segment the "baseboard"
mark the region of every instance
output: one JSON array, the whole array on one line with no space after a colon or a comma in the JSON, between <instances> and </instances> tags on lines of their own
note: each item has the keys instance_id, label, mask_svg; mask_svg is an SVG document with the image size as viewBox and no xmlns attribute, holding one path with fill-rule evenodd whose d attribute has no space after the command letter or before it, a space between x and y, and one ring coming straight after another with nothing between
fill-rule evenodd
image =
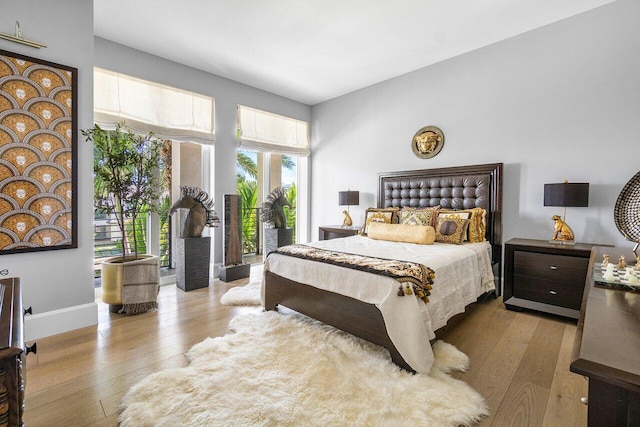
<instances>
[{"instance_id":1,"label":"baseboard","mask_svg":"<svg viewBox=\"0 0 640 427\"><path fill-rule=\"evenodd\" d=\"M174 274L171 275L163 276L160 277L160 286L162 286L176 283L176 275Z\"/></svg>"},{"instance_id":2,"label":"baseboard","mask_svg":"<svg viewBox=\"0 0 640 427\"><path fill-rule=\"evenodd\" d=\"M98 321L98 308L96 302L90 303L32 315L27 315L24 317L25 325L25 341L30 341L88 326L97 325Z\"/></svg>"}]
</instances>

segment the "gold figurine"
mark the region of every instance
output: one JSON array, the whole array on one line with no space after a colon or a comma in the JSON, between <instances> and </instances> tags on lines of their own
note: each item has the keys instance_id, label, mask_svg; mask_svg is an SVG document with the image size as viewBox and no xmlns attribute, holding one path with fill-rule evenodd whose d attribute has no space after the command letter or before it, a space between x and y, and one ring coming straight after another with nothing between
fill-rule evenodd
<instances>
[{"instance_id":1,"label":"gold figurine","mask_svg":"<svg viewBox=\"0 0 640 427\"><path fill-rule=\"evenodd\" d=\"M605 267L610 263L610 255L608 254L604 254L603 257L602 266Z\"/></svg>"},{"instance_id":2,"label":"gold figurine","mask_svg":"<svg viewBox=\"0 0 640 427\"><path fill-rule=\"evenodd\" d=\"M436 148L441 139L439 135L432 131L427 131L415 137L415 140L418 151L423 154L429 154L433 152Z\"/></svg>"},{"instance_id":3,"label":"gold figurine","mask_svg":"<svg viewBox=\"0 0 640 427\"><path fill-rule=\"evenodd\" d=\"M416 156L423 159L430 158L438 154L444 145L444 135L440 129L434 126L425 126L416 132L413 137L411 142L413 151Z\"/></svg>"},{"instance_id":4,"label":"gold figurine","mask_svg":"<svg viewBox=\"0 0 640 427\"><path fill-rule=\"evenodd\" d=\"M552 239L554 241L563 241L574 242L574 234L571 228L563 221L559 215L554 215L551 219L555 222L554 229L554 233Z\"/></svg>"},{"instance_id":5,"label":"gold figurine","mask_svg":"<svg viewBox=\"0 0 640 427\"><path fill-rule=\"evenodd\" d=\"M352 220L347 210L343 210L343 212L342 212L344 216L343 225L345 227L349 227L353 225Z\"/></svg>"},{"instance_id":6,"label":"gold figurine","mask_svg":"<svg viewBox=\"0 0 640 427\"><path fill-rule=\"evenodd\" d=\"M617 265L617 269L620 270L624 270L627 266L624 255L620 255L618 264Z\"/></svg>"}]
</instances>

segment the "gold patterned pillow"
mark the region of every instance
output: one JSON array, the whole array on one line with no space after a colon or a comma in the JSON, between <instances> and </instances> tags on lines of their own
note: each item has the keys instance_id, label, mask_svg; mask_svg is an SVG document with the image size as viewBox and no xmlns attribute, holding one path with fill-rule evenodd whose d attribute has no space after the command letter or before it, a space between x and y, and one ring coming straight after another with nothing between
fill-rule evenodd
<instances>
[{"instance_id":1,"label":"gold patterned pillow","mask_svg":"<svg viewBox=\"0 0 640 427\"><path fill-rule=\"evenodd\" d=\"M469 224L469 220L453 216L449 217L443 216L438 216L438 217L435 229L435 242L457 244L462 244L466 235L467 229Z\"/></svg>"},{"instance_id":2,"label":"gold patterned pillow","mask_svg":"<svg viewBox=\"0 0 640 427\"><path fill-rule=\"evenodd\" d=\"M359 236L360 235L366 236L368 231L368 227L371 222L380 222L390 224L398 224L397 215L399 208L368 208L365 212L365 220L363 225L359 232Z\"/></svg>"},{"instance_id":3,"label":"gold patterned pillow","mask_svg":"<svg viewBox=\"0 0 640 427\"><path fill-rule=\"evenodd\" d=\"M399 223L402 224L416 225L431 226L435 226L437 215L439 208L440 207L422 208L414 208L406 207L400 210L399 217Z\"/></svg>"},{"instance_id":4,"label":"gold patterned pillow","mask_svg":"<svg viewBox=\"0 0 640 427\"><path fill-rule=\"evenodd\" d=\"M452 216L465 219L469 219L468 229L465 238L465 240L473 243L486 241L486 210L478 207L477 208L458 210L440 210L437 216L454 217Z\"/></svg>"}]
</instances>

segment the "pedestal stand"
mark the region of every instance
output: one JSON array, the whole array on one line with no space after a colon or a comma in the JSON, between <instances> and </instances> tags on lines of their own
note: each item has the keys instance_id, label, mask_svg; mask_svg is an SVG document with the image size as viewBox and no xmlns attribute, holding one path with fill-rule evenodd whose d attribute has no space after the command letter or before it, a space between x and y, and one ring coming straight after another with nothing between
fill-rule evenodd
<instances>
[{"instance_id":1,"label":"pedestal stand","mask_svg":"<svg viewBox=\"0 0 640 427\"><path fill-rule=\"evenodd\" d=\"M181 237L177 239L176 250L176 284L182 291L189 291L210 286L209 285L210 243L211 237Z\"/></svg>"}]
</instances>

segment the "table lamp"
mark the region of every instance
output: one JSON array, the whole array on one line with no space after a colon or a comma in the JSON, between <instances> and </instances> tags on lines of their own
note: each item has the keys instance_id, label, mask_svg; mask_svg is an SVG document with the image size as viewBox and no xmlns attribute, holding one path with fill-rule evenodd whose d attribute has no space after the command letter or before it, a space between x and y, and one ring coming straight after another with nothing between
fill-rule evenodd
<instances>
[{"instance_id":1,"label":"table lamp","mask_svg":"<svg viewBox=\"0 0 640 427\"><path fill-rule=\"evenodd\" d=\"M349 213L349 206L354 205L359 205L359 191L354 191L348 190L339 192L339 206L347 206L347 210L343 211L344 217L343 223L343 227L349 227L353 225L353 223Z\"/></svg>"},{"instance_id":2,"label":"table lamp","mask_svg":"<svg viewBox=\"0 0 640 427\"><path fill-rule=\"evenodd\" d=\"M575 239L574 234L570 227L566 224L566 207L588 207L589 183L570 183L566 180L562 183L544 184L544 206L559 206L563 207L563 213L562 218L558 215L553 215L554 224L554 233L550 241L551 243L566 244L575 244Z\"/></svg>"}]
</instances>

